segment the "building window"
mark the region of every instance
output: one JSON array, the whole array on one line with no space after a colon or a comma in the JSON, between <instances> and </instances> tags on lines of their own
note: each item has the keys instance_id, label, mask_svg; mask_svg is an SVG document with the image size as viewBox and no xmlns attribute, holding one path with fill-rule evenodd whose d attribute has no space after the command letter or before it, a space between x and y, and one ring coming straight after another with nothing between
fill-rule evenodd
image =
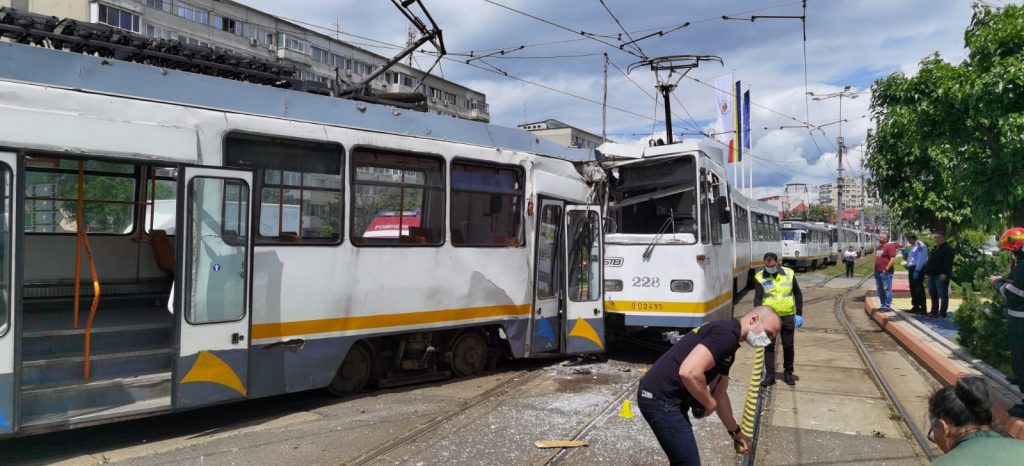
<instances>
[{"instance_id":1,"label":"building window","mask_svg":"<svg viewBox=\"0 0 1024 466\"><path fill-rule=\"evenodd\" d=\"M212 27L228 32L239 35L243 35L243 22L234 19L216 15L212 15Z\"/></svg>"},{"instance_id":2,"label":"building window","mask_svg":"<svg viewBox=\"0 0 1024 466\"><path fill-rule=\"evenodd\" d=\"M26 204L25 232L29 233L74 234L77 228L77 218L78 160L46 157L30 157L27 162L25 188ZM134 231L135 219L136 181L138 177L135 165L84 160L83 229L89 234L129 234Z\"/></svg>"},{"instance_id":3,"label":"building window","mask_svg":"<svg viewBox=\"0 0 1024 466\"><path fill-rule=\"evenodd\" d=\"M263 29L256 27L251 27L248 29L252 32L250 34L252 39L254 39L260 44L265 45L269 45L273 43L273 34Z\"/></svg>"},{"instance_id":4,"label":"building window","mask_svg":"<svg viewBox=\"0 0 1024 466\"><path fill-rule=\"evenodd\" d=\"M343 188L342 168L343 152L339 145L270 137L246 135L229 135L225 142L226 165L255 170L261 205L256 214L259 227L256 243L326 243L335 244L341 241L342 198Z\"/></svg>"},{"instance_id":5,"label":"building window","mask_svg":"<svg viewBox=\"0 0 1024 466\"><path fill-rule=\"evenodd\" d=\"M308 42L298 38L293 34L285 33L279 33L277 36L277 46L281 48L285 48L305 54L309 54L309 46Z\"/></svg>"},{"instance_id":6,"label":"building window","mask_svg":"<svg viewBox=\"0 0 1024 466\"><path fill-rule=\"evenodd\" d=\"M456 95L453 93L445 92L443 93L444 97L444 103L447 104L455 104L456 99Z\"/></svg>"},{"instance_id":7,"label":"building window","mask_svg":"<svg viewBox=\"0 0 1024 466\"><path fill-rule=\"evenodd\" d=\"M443 162L440 158L422 155L400 154L370 149L354 151L352 158L352 188L350 232L353 244L425 246L442 244L444 239L444 193Z\"/></svg>"},{"instance_id":8,"label":"building window","mask_svg":"<svg viewBox=\"0 0 1024 466\"><path fill-rule=\"evenodd\" d=\"M450 225L453 246L518 246L522 244L522 205L523 193L522 170L518 168L479 163L463 162L453 162L451 170L451 204Z\"/></svg>"},{"instance_id":9,"label":"building window","mask_svg":"<svg viewBox=\"0 0 1024 466\"><path fill-rule=\"evenodd\" d=\"M167 40L171 40L175 38L176 34L172 31L166 30L156 26L147 24L146 31L146 35L150 37L162 39Z\"/></svg>"},{"instance_id":10,"label":"building window","mask_svg":"<svg viewBox=\"0 0 1024 466\"><path fill-rule=\"evenodd\" d=\"M349 61L344 57L337 55L332 54L333 64L336 68L341 69L345 69L349 66L348 63Z\"/></svg>"},{"instance_id":11,"label":"building window","mask_svg":"<svg viewBox=\"0 0 1024 466\"><path fill-rule=\"evenodd\" d=\"M315 61L326 64L331 64L331 54L327 51L312 45L311 50L311 58Z\"/></svg>"},{"instance_id":12,"label":"building window","mask_svg":"<svg viewBox=\"0 0 1024 466\"><path fill-rule=\"evenodd\" d=\"M168 13L172 13L172 4L171 0L146 0L146 5L151 8L157 9Z\"/></svg>"},{"instance_id":13,"label":"building window","mask_svg":"<svg viewBox=\"0 0 1024 466\"><path fill-rule=\"evenodd\" d=\"M183 2L178 3L177 15L186 19L200 23L205 25L209 25L209 13L205 10L203 10Z\"/></svg>"},{"instance_id":14,"label":"building window","mask_svg":"<svg viewBox=\"0 0 1024 466\"><path fill-rule=\"evenodd\" d=\"M418 80L408 75L400 73L396 73L400 76L401 85L412 88L416 87L418 83Z\"/></svg>"},{"instance_id":15,"label":"building window","mask_svg":"<svg viewBox=\"0 0 1024 466\"><path fill-rule=\"evenodd\" d=\"M100 4L98 10L98 22L122 29L137 33L141 32L140 25L140 16L136 14L105 5Z\"/></svg>"},{"instance_id":16,"label":"building window","mask_svg":"<svg viewBox=\"0 0 1024 466\"><path fill-rule=\"evenodd\" d=\"M209 45L208 42L205 42L193 37L178 34L177 39L180 43L190 45L196 46L200 46L200 47Z\"/></svg>"}]
</instances>

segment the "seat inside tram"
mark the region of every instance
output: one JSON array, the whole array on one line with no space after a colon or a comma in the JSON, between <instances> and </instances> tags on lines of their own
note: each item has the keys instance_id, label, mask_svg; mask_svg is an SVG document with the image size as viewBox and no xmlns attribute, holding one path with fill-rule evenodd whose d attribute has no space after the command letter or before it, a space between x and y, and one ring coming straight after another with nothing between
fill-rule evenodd
<instances>
[{"instance_id":1,"label":"seat inside tram","mask_svg":"<svg viewBox=\"0 0 1024 466\"><path fill-rule=\"evenodd\" d=\"M23 190L17 197L24 203L23 214L23 285L21 391L23 425L44 424L65 419L79 420L170 406L170 382L174 353L174 320L168 305L174 274L177 183L175 169L163 166L47 156L26 156Z\"/></svg>"}]
</instances>

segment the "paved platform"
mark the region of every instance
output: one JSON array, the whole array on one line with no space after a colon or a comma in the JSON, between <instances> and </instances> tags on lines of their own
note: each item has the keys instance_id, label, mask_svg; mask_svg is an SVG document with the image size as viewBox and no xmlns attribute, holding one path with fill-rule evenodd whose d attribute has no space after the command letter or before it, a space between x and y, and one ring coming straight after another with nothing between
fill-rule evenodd
<instances>
[{"instance_id":1,"label":"paved platform","mask_svg":"<svg viewBox=\"0 0 1024 466\"><path fill-rule=\"evenodd\" d=\"M875 292L871 290L865 295L864 310L869 317L897 341L943 385L953 385L959 378L969 375L979 375L990 379L989 387L993 400L993 415L996 427L1006 435L1024 440L1024 420L1007 416L1007 408L1022 399L1020 391L994 380L1005 377L979 359L970 355L956 343L956 327L949 318L939 319L906 313L900 309L910 309L909 298L894 298L893 306L896 311L881 311L877 309L880 304ZM905 272L894 277L894 286L907 283ZM959 301L950 300L950 314L955 313L954 303L958 307Z\"/></svg>"},{"instance_id":2,"label":"paved platform","mask_svg":"<svg viewBox=\"0 0 1024 466\"><path fill-rule=\"evenodd\" d=\"M839 321L831 299L824 299L804 307L805 324L795 335L795 373L799 379L792 388L781 381L782 363L781 347L777 353L777 371L779 378L773 390L772 403L764 415L757 464L773 465L806 464L876 464L919 465L927 463L926 457L907 436L897 417L893 417L887 402L875 384L868 369L858 355L852 341ZM805 300L835 296L840 291L831 289L837 279L805 294ZM906 383L928 385L923 374L905 373ZM873 328L864 316L860 316L859 328ZM896 359L902 359L902 355L894 352Z\"/></svg>"}]
</instances>

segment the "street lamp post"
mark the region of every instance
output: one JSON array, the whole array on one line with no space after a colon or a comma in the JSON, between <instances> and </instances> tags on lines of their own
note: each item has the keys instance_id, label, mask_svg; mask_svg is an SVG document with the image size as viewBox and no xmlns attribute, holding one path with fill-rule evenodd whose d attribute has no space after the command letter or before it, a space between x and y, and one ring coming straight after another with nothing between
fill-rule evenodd
<instances>
[{"instance_id":1,"label":"street lamp post","mask_svg":"<svg viewBox=\"0 0 1024 466\"><path fill-rule=\"evenodd\" d=\"M845 147L842 132L842 125L843 121L842 114L842 100L844 96L850 99L856 99L859 94L851 91L851 86L847 84L842 91L820 95L816 95L812 92L806 93L814 98L811 99L817 101L822 101L833 98L839 97L839 134L837 138L838 171L837 188L837 226L842 226L843 204L843 168L842 159Z\"/></svg>"}]
</instances>

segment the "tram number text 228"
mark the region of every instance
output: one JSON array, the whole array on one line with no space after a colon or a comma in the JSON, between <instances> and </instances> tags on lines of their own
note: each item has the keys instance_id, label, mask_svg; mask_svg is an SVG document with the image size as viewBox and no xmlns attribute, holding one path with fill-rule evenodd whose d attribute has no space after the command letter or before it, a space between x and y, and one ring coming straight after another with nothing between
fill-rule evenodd
<instances>
[{"instance_id":1,"label":"tram number text 228","mask_svg":"<svg viewBox=\"0 0 1024 466\"><path fill-rule=\"evenodd\" d=\"M637 276L632 278L633 281L632 286L635 287L646 287L655 288L660 287L660 279L657 277L647 277Z\"/></svg>"}]
</instances>

